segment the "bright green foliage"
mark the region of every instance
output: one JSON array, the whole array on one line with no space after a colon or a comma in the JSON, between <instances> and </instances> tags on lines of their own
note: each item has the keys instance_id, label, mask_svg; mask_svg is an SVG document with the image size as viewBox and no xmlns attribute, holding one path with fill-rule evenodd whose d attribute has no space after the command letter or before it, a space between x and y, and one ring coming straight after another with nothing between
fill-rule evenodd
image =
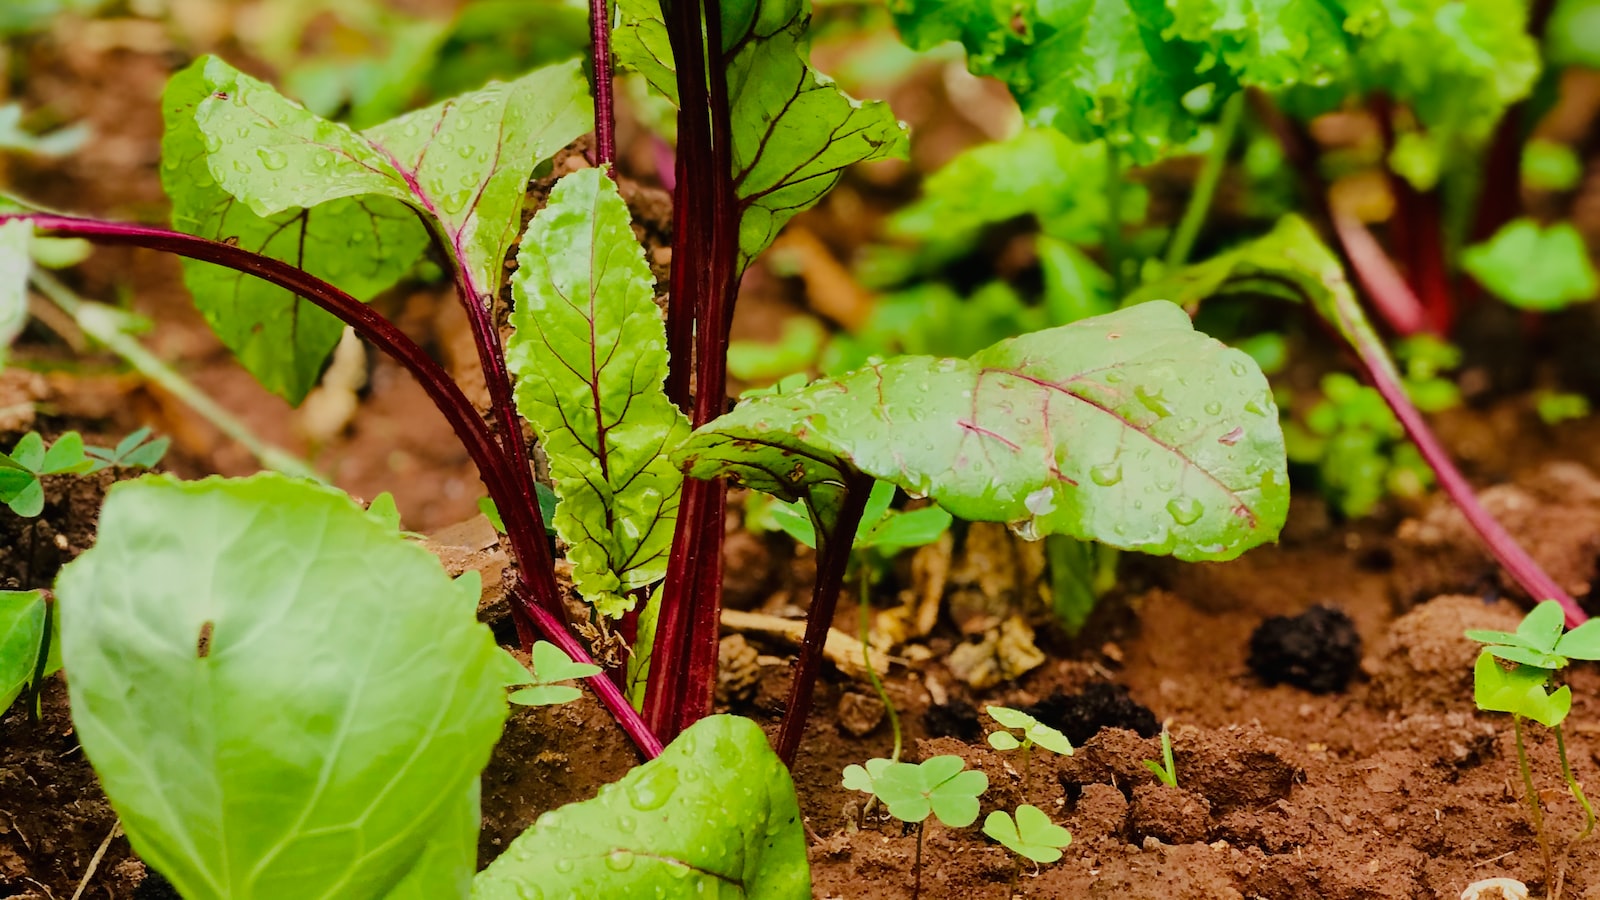
<instances>
[{"instance_id":1,"label":"bright green foliage","mask_svg":"<svg viewBox=\"0 0 1600 900\"><path fill-rule=\"evenodd\" d=\"M0 224L0 365L4 364L11 343L21 332L27 321L27 282L31 267L31 249L34 230L28 221L14 220Z\"/></svg>"},{"instance_id":2,"label":"bright green foliage","mask_svg":"<svg viewBox=\"0 0 1600 900\"><path fill-rule=\"evenodd\" d=\"M1003 730L997 730L989 734L988 743L994 748L1003 752L1023 748L1030 748L1036 745L1060 755L1073 755L1073 748L1067 737L1055 728L1045 725L1029 714L1012 708L992 705L986 707L986 712L1000 724ZM1020 742L1011 731L1018 730L1024 734Z\"/></svg>"},{"instance_id":3,"label":"bright green foliage","mask_svg":"<svg viewBox=\"0 0 1600 900\"><path fill-rule=\"evenodd\" d=\"M0 454L0 502L6 503L15 514L26 517L36 517L43 511L44 493L40 478L48 475L85 473L96 469L95 461L86 455L82 439L76 432L66 432L47 449L38 433L30 432L22 437L9 454Z\"/></svg>"},{"instance_id":4,"label":"bright green foliage","mask_svg":"<svg viewBox=\"0 0 1600 900\"><path fill-rule=\"evenodd\" d=\"M1577 187L1583 176L1583 164L1574 150L1568 145L1540 138L1532 138L1524 145L1522 158L1521 175L1525 185L1536 190L1545 191L1566 191Z\"/></svg>"},{"instance_id":5,"label":"bright green foliage","mask_svg":"<svg viewBox=\"0 0 1600 900\"><path fill-rule=\"evenodd\" d=\"M64 570L56 587L74 725L135 849L188 898L387 898L406 879L410 896L466 897L478 816L465 807L505 720L504 659L487 627L476 621L477 577L451 580L436 558L333 489L268 473L241 480L150 477L113 486L103 507L97 544Z\"/></svg>"},{"instance_id":6,"label":"bright green foliage","mask_svg":"<svg viewBox=\"0 0 1600 900\"><path fill-rule=\"evenodd\" d=\"M1583 238L1570 222L1562 222L1543 228L1530 219L1518 219L1502 228L1485 243L1467 248L1462 255L1462 263L1467 272L1495 294L1517 308L1540 311L1558 310L1577 302L1593 300L1600 294L1600 283Z\"/></svg>"},{"instance_id":7,"label":"bright green foliage","mask_svg":"<svg viewBox=\"0 0 1600 900\"><path fill-rule=\"evenodd\" d=\"M816 319L808 316L792 316L783 323L779 337L775 343L741 340L730 342L727 360L729 375L742 381L759 383L774 382L787 375L804 370L816 359L827 339L827 332Z\"/></svg>"},{"instance_id":8,"label":"bright green foliage","mask_svg":"<svg viewBox=\"0 0 1600 900\"><path fill-rule=\"evenodd\" d=\"M358 133L322 119L216 58L204 58L172 79L165 98L164 184L173 201L175 228L224 240L291 262L364 300L390 286L418 260L429 238L416 210L439 232L460 263L465 285L483 298L499 289L502 260L520 225L521 203L532 168L591 127L591 107L578 62L543 68L508 84L497 84ZM309 391L342 326L331 316L255 279L200 263L186 263L187 281L208 321L241 360L265 385L296 403Z\"/></svg>"},{"instance_id":9,"label":"bright green foliage","mask_svg":"<svg viewBox=\"0 0 1600 900\"><path fill-rule=\"evenodd\" d=\"M1572 699L1570 687L1564 685L1554 691L1548 691L1550 671L1531 666L1517 665L1508 670L1498 663L1490 649L1486 649L1478 656L1474 669L1474 697L1479 710L1505 712L1537 721L1549 727L1559 727L1570 711Z\"/></svg>"},{"instance_id":10,"label":"bright green foliage","mask_svg":"<svg viewBox=\"0 0 1600 900\"><path fill-rule=\"evenodd\" d=\"M1600 0L1557 0L1546 30L1545 50L1550 64L1600 68Z\"/></svg>"},{"instance_id":11,"label":"bright green foliage","mask_svg":"<svg viewBox=\"0 0 1600 900\"><path fill-rule=\"evenodd\" d=\"M24 109L20 102L0 103L0 152L18 152L40 156L60 156L72 153L81 147L90 135L88 127L81 124L64 127L42 135L32 133L23 126Z\"/></svg>"},{"instance_id":12,"label":"bright green foliage","mask_svg":"<svg viewBox=\"0 0 1600 900\"><path fill-rule=\"evenodd\" d=\"M46 664L41 674L47 677L60 669L59 629L51 629L49 647L45 646L44 633L47 614L46 601L40 591L0 591L0 713L4 712L24 690L29 688L39 667L41 652L46 656Z\"/></svg>"},{"instance_id":13,"label":"bright green foliage","mask_svg":"<svg viewBox=\"0 0 1600 900\"><path fill-rule=\"evenodd\" d=\"M1028 538L1058 533L1185 559L1226 559L1276 535L1287 511L1287 481L1276 409L1264 379L1250 358L1193 331L1188 315L1169 303L1152 303L1001 342L968 359L899 358L793 392L755 397L700 430L674 455L695 478L721 475L786 500L805 498L819 531L829 532L852 469L895 483L915 496L930 496L952 514L973 520L1009 522Z\"/></svg>"},{"instance_id":14,"label":"bright green foliage","mask_svg":"<svg viewBox=\"0 0 1600 900\"><path fill-rule=\"evenodd\" d=\"M1583 419L1591 414L1591 406L1587 397L1581 393L1543 390L1535 393L1535 410L1541 421L1553 426L1563 422Z\"/></svg>"},{"instance_id":15,"label":"bright green foliage","mask_svg":"<svg viewBox=\"0 0 1600 900\"><path fill-rule=\"evenodd\" d=\"M1122 303L1128 306L1159 299L1171 301L1193 313L1203 301L1214 296L1241 293L1297 301L1311 285L1310 280L1319 272L1337 273L1342 280L1342 270L1310 226L1297 216L1287 216L1268 234L1205 260L1167 273L1132 292Z\"/></svg>"},{"instance_id":16,"label":"bright green foliage","mask_svg":"<svg viewBox=\"0 0 1600 900\"><path fill-rule=\"evenodd\" d=\"M1370 514L1386 495L1418 499L1433 482L1433 473L1404 435L1404 429L1376 389L1362 384L1349 374L1335 372L1321 379L1322 398L1305 411L1303 421L1286 422L1284 428L1288 457L1292 462L1316 468L1318 488L1345 516L1356 518Z\"/></svg>"},{"instance_id":17,"label":"bright green foliage","mask_svg":"<svg viewBox=\"0 0 1600 900\"><path fill-rule=\"evenodd\" d=\"M1208 49L1201 69L1219 65L1244 85L1274 90L1299 84L1324 85L1342 72L1347 63L1347 49L1339 18L1332 5L1314 0L1168 0L1166 6L1175 19L1164 36L1177 37Z\"/></svg>"},{"instance_id":18,"label":"bright green foliage","mask_svg":"<svg viewBox=\"0 0 1600 900\"><path fill-rule=\"evenodd\" d=\"M547 533L555 534L554 516L558 500L553 490L542 483L536 481L535 486L536 498ZM505 533L505 526L499 512L491 498L482 496L477 502L478 509L490 522L498 532Z\"/></svg>"},{"instance_id":19,"label":"bright green foliage","mask_svg":"<svg viewBox=\"0 0 1600 900\"><path fill-rule=\"evenodd\" d=\"M870 760L864 766L852 765L844 769L842 785L847 788L871 793L884 803L890 815L904 822L913 823L924 821L931 813L947 826L955 828L966 827L976 820L979 809L978 797L988 788L988 777L981 771L967 770L961 757L953 755L931 757L918 764L899 762L879 758Z\"/></svg>"},{"instance_id":20,"label":"bright green foliage","mask_svg":"<svg viewBox=\"0 0 1600 900\"><path fill-rule=\"evenodd\" d=\"M1071 843L1071 834L1067 829L1055 824L1045 812L1029 804L1022 804L1016 809L1015 818L1003 811L993 811L986 817L982 832L1017 854L1037 863L1052 863L1062 858L1062 850Z\"/></svg>"},{"instance_id":21,"label":"bright green foliage","mask_svg":"<svg viewBox=\"0 0 1600 900\"><path fill-rule=\"evenodd\" d=\"M1466 637L1487 644L1485 652L1508 661L1547 670L1563 669L1571 659L1600 660L1600 620L1587 622L1564 634L1564 612L1557 601L1543 601L1527 614L1514 633L1484 630L1468 630Z\"/></svg>"},{"instance_id":22,"label":"bright green foliage","mask_svg":"<svg viewBox=\"0 0 1600 900\"><path fill-rule=\"evenodd\" d=\"M529 897L602 897L717 898L724 900L808 900L811 891L804 832L791 779L759 727L747 719L722 715L701 719L675 739L658 758L632 769L619 783L602 787L598 797L544 814L474 881L473 900L519 900Z\"/></svg>"},{"instance_id":23,"label":"bright green foliage","mask_svg":"<svg viewBox=\"0 0 1600 900\"><path fill-rule=\"evenodd\" d=\"M561 682L594 676L602 671L601 667L592 664L575 662L556 645L541 640L535 642L532 648L532 679L517 663L518 671L510 686L531 684L512 693L508 699L513 703L529 706L558 705L578 699L582 695L579 688Z\"/></svg>"},{"instance_id":24,"label":"bright green foliage","mask_svg":"<svg viewBox=\"0 0 1600 900\"><path fill-rule=\"evenodd\" d=\"M554 520L557 533L567 542L578 591L604 615L618 617L635 604L631 593L660 580L665 574L683 476L666 455L689 435L688 421L662 392L668 364L664 323L654 299L653 279L615 184L599 169L578 170L559 181L525 235L513 284L516 306L511 320L517 331L507 346L507 364L517 380L516 398L520 411L534 426L547 453L559 499Z\"/></svg>"},{"instance_id":25,"label":"bright green foliage","mask_svg":"<svg viewBox=\"0 0 1600 900\"><path fill-rule=\"evenodd\" d=\"M768 246L791 217L813 206L837 182L846 167L861 162L905 155L906 132L883 101L858 102L839 90L833 81L810 67L805 33L809 17L808 0L743 0L724 4L722 23L728 92L731 108L733 174L741 211L739 248L741 268ZM675 78L658 5L640 0L623 0L615 52L620 63L642 72L657 89L677 102Z\"/></svg>"}]
</instances>

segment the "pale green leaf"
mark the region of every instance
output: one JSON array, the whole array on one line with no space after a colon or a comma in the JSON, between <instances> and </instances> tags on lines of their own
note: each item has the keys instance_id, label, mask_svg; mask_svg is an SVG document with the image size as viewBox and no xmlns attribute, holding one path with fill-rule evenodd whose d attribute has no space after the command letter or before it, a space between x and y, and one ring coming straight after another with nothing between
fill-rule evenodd
<instances>
[{"instance_id":1,"label":"pale green leaf","mask_svg":"<svg viewBox=\"0 0 1600 900\"><path fill-rule=\"evenodd\" d=\"M647 687L663 590L663 585L657 585L646 601L637 618L635 639L628 657L625 684L625 692L631 705L637 710L642 710Z\"/></svg>"},{"instance_id":2,"label":"pale green leaf","mask_svg":"<svg viewBox=\"0 0 1600 900\"><path fill-rule=\"evenodd\" d=\"M987 742L995 749L1002 752L1008 752L1019 748L1022 744L1015 736L1008 731L995 731L988 735Z\"/></svg>"},{"instance_id":3,"label":"pale green leaf","mask_svg":"<svg viewBox=\"0 0 1600 900\"><path fill-rule=\"evenodd\" d=\"M478 833L482 824L480 808L480 784L478 779L473 779L456 800L450 802L438 818L433 837L426 842L411 870L396 887L384 896L383 900L442 900L446 898L464 898L470 895L473 875L477 866Z\"/></svg>"},{"instance_id":4,"label":"pale green leaf","mask_svg":"<svg viewBox=\"0 0 1600 900\"><path fill-rule=\"evenodd\" d=\"M603 669L590 663L579 663L573 660L559 647L549 642L540 640L535 642L532 651L533 673L537 683L544 684L574 679L591 677L600 673Z\"/></svg>"},{"instance_id":5,"label":"pale green leaf","mask_svg":"<svg viewBox=\"0 0 1600 900\"><path fill-rule=\"evenodd\" d=\"M1564 612L1560 603L1553 600L1546 600L1537 604L1519 623L1516 634L1525 646L1546 651L1553 650L1563 633L1565 626Z\"/></svg>"},{"instance_id":6,"label":"pale green leaf","mask_svg":"<svg viewBox=\"0 0 1600 900\"><path fill-rule=\"evenodd\" d=\"M1571 223L1565 222L1543 227L1528 219L1518 219L1502 228L1485 243L1469 247L1463 252L1462 263L1467 272L1495 294L1518 308L1541 311L1559 310L1573 303L1594 300L1600 293L1600 282L1583 238Z\"/></svg>"},{"instance_id":7,"label":"pale green leaf","mask_svg":"<svg viewBox=\"0 0 1600 900\"><path fill-rule=\"evenodd\" d=\"M988 778L982 771L965 769L965 763L958 755L934 756L918 764L896 762L871 775L875 794L886 806L892 816L906 822L922 822L931 813L947 826L957 828L968 826L976 819L979 808L978 798L988 787Z\"/></svg>"},{"instance_id":8,"label":"pale green leaf","mask_svg":"<svg viewBox=\"0 0 1600 900\"><path fill-rule=\"evenodd\" d=\"M673 54L658 0L616 0L618 27L612 31L612 51L619 67L640 73L652 87L676 105L679 101Z\"/></svg>"},{"instance_id":9,"label":"pale green leaf","mask_svg":"<svg viewBox=\"0 0 1600 900\"><path fill-rule=\"evenodd\" d=\"M41 592L35 591L0 591L0 713L4 713L32 681L43 645L43 631L46 613L45 603ZM46 676L54 670L47 669Z\"/></svg>"},{"instance_id":10,"label":"pale green leaf","mask_svg":"<svg viewBox=\"0 0 1600 900\"><path fill-rule=\"evenodd\" d=\"M1485 649L1477 658L1474 669L1474 691L1476 704L1480 710L1506 712L1535 720L1549 727L1557 727L1571 710L1571 689L1564 686L1552 693L1547 690L1550 672L1543 669L1520 665L1508 670L1497 663L1490 649Z\"/></svg>"},{"instance_id":11,"label":"pale green leaf","mask_svg":"<svg viewBox=\"0 0 1600 900\"><path fill-rule=\"evenodd\" d=\"M112 487L102 510L97 544L64 570L56 586L74 722L81 742L136 851L190 900L298 897L385 898L441 840L459 860L473 837L442 829L476 830L476 815L463 815L462 799L486 763L506 714L501 653L475 614L477 591L470 580L452 581L434 556L404 539L335 489L265 473L248 479L191 482L153 475ZM423 878L431 886L446 882L436 871Z\"/></svg>"},{"instance_id":12,"label":"pale green leaf","mask_svg":"<svg viewBox=\"0 0 1600 900\"><path fill-rule=\"evenodd\" d=\"M992 811L985 820L983 832L1017 854L1038 863L1052 863L1062 858L1062 849L1071 843L1071 835L1068 830L1054 823L1045 812L1029 804L1022 804L1016 809L1015 818L1003 811Z\"/></svg>"},{"instance_id":13,"label":"pale green leaf","mask_svg":"<svg viewBox=\"0 0 1600 900\"><path fill-rule=\"evenodd\" d=\"M1580 625L1563 635L1556 644L1554 653L1568 659L1600 660L1600 620L1591 620Z\"/></svg>"},{"instance_id":14,"label":"pale green leaf","mask_svg":"<svg viewBox=\"0 0 1600 900\"><path fill-rule=\"evenodd\" d=\"M21 332L28 318L27 304L28 280L32 265L30 248L33 240L33 226L25 220L13 220L0 224L0 365L4 364L11 343Z\"/></svg>"},{"instance_id":15,"label":"pale green leaf","mask_svg":"<svg viewBox=\"0 0 1600 900\"><path fill-rule=\"evenodd\" d=\"M698 431L676 455L693 477L723 476L787 500L805 498L826 522L853 470L894 482L915 496L929 496L958 518L1010 523L1029 538L1057 533L1185 559L1226 559L1277 535L1288 508L1286 465L1275 403L1264 379L1250 358L1194 331L1187 315L1169 303L1151 303L1001 342L967 360L904 357L815 384L798 392L753 398Z\"/></svg>"},{"instance_id":16,"label":"pale green leaf","mask_svg":"<svg viewBox=\"0 0 1600 900\"><path fill-rule=\"evenodd\" d=\"M555 516L556 531L567 544L575 582L582 595L604 614L615 618L635 604L631 593L660 580L665 573L683 477L666 455L688 435L688 421L662 392L668 363L663 319L654 299L653 279L615 183L599 168L578 171L560 180L525 235L513 284L516 302L511 322L517 331L507 343L507 364L515 377L518 408L532 424L551 461L551 475L560 499Z\"/></svg>"},{"instance_id":17,"label":"pale green leaf","mask_svg":"<svg viewBox=\"0 0 1600 900\"><path fill-rule=\"evenodd\" d=\"M792 782L760 728L747 719L714 715L695 723L667 747L661 756L631 770L619 783L602 788L599 797L545 813L475 880L472 900L522 900L531 896L596 898L648 896L669 900L716 897L725 900L810 900L811 890L804 834Z\"/></svg>"}]
</instances>

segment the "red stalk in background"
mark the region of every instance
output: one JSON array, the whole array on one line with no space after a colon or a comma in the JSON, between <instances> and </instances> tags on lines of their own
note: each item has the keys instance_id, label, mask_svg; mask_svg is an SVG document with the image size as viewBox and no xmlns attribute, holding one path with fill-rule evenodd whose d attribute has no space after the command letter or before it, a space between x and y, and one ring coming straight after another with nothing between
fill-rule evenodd
<instances>
[{"instance_id":1,"label":"red stalk in background","mask_svg":"<svg viewBox=\"0 0 1600 900\"><path fill-rule=\"evenodd\" d=\"M1420 297L1419 307L1426 313L1419 330L1442 336L1451 333L1454 315L1451 287L1445 257L1438 193L1434 191L1421 192L1386 163L1396 144L1393 103L1386 97L1378 95L1370 102L1371 110L1382 137L1385 161L1384 173L1395 205L1389 229L1390 244L1396 257L1404 261L1404 279L1413 298ZM1418 333L1397 328L1403 337Z\"/></svg>"}]
</instances>

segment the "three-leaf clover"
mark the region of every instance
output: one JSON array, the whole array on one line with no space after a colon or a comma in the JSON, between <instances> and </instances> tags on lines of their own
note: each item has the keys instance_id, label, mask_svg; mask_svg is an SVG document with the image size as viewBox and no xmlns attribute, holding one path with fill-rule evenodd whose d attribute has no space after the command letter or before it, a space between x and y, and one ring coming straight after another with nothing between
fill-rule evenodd
<instances>
[{"instance_id":1,"label":"three-leaf clover","mask_svg":"<svg viewBox=\"0 0 1600 900\"><path fill-rule=\"evenodd\" d=\"M842 783L845 787L870 793L883 802L892 816L907 823L921 823L931 814L948 827L966 827L976 820L979 809L978 797L988 788L988 778L983 772L965 769L965 763L958 755L935 756L918 764L871 759L863 766L851 765L844 770Z\"/></svg>"},{"instance_id":2,"label":"three-leaf clover","mask_svg":"<svg viewBox=\"0 0 1600 900\"><path fill-rule=\"evenodd\" d=\"M547 641L537 641L533 646L531 654L533 672L530 680L527 670L511 656L506 658L517 667L513 673L508 667L507 686L531 685L513 692L507 699L512 703L528 706L558 705L578 699L582 691L574 685L559 683L576 679L591 677L603 671L598 665L573 661L562 649Z\"/></svg>"},{"instance_id":3,"label":"three-leaf clover","mask_svg":"<svg viewBox=\"0 0 1600 900\"><path fill-rule=\"evenodd\" d=\"M986 712L1005 728L988 734L988 742L995 749L1001 751L1011 751L1019 748L1028 749L1036 745L1061 755L1072 755L1074 751L1069 739L1059 730L1041 723L1029 714L1011 708L991 705L986 707ZM1020 730L1023 735L1021 740L1011 733L1011 729Z\"/></svg>"},{"instance_id":4,"label":"three-leaf clover","mask_svg":"<svg viewBox=\"0 0 1600 900\"><path fill-rule=\"evenodd\" d=\"M1559 603L1552 600L1540 603L1522 620L1515 633L1487 630L1470 630L1465 633L1468 638L1488 645L1485 652L1501 659L1522 665L1547 670L1563 669L1571 659L1600 660L1600 620L1589 621L1564 634L1564 613Z\"/></svg>"},{"instance_id":5,"label":"three-leaf clover","mask_svg":"<svg viewBox=\"0 0 1600 900\"><path fill-rule=\"evenodd\" d=\"M1563 685L1551 693L1547 689L1551 673L1548 669L1519 664L1508 670L1495 661L1494 648L1487 648L1478 656L1474 671L1474 696L1479 710L1509 713L1531 719L1549 727L1559 726L1570 711L1572 702L1570 687Z\"/></svg>"},{"instance_id":6,"label":"three-leaf clover","mask_svg":"<svg viewBox=\"0 0 1600 900\"><path fill-rule=\"evenodd\" d=\"M94 461L90 472L112 467L135 468L152 468L163 458L170 445L170 438L166 437L149 440L153 430L148 427L142 427L128 435L113 448L85 447L83 452Z\"/></svg>"},{"instance_id":7,"label":"three-leaf clover","mask_svg":"<svg viewBox=\"0 0 1600 900\"><path fill-rule=\"evenodd\" d=\"M38 516L44 508L44 491L40 480L44 475L85 473L95 469L95 461L87 456L81 436L75 432L66 432L47 449L38 432L30 432L19 441L10 454L0 454L0 499L18 515L29 518Z\"/></svg>"},{"instance_id":8,"label":"three-leaf clover","mask_svg":"<svg viewBox=\"0 0 1600 900\"><path fill-rule=\"evenodd\" d=\"M1003 811L992 812L986 817L982 832L1019 855L1039 863L1055 862L1062 857L1062 850L1071 843L1071 834L1067 829L1054 823L1045 812L1029 804L1022 804L1016 809L1015 818Z\"/></svg>"}]
</instances>

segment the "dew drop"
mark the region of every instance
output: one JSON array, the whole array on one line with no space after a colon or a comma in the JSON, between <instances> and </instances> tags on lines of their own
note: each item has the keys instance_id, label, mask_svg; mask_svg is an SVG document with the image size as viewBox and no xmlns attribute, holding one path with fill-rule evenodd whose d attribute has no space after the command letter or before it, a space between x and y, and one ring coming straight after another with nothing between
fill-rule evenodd
<instances>
[{"instance_id":1,"label":"dew drop","mask_svg":"<svg viewBox=\"0 0 1600 900\"><path fill-rule=\"evenodd\" d=\"M1111 462L1094 466L1090 469L1090 477L1095 484L1106 487L1114 486L1122 481L1123 475L1121 462Z\"/></svg>"},{"instance_id":2,"label":"dew drop","mask_svg":"<svg viewBox=\"0 0 1600 900\"><path fill-rule=\"evenodd\" d=\"M1042 536L1038 528L1036 518L1030 517L1020 521L1008 523L1008 529L1018 537L1026 541L1038 541Z\"/></svg>"},{"instance_id":3,"label":"dew drop","mask_svg":"<svg viewBox=\"0 0 1600 900\"><path fill-rule=\"evenodd\" d=\"M261 159L263 166L269 170L276 171L284 169L288 163L288 158L283 152L267 147L258 147L256 150L257 156Z\"/></svg>"},{"instance_id":4,"label":"dew drop","mask_svg":"<svg viewBox=\"0 0 1600 900\"><path fill-rule=\"evenodd\" d=\"M1200 519L1204 511L1203 504L1196 498L1186 497L1176 497L1168 501L1166 508L1168 512L1179 525L1192 525Z\"/></svg>"},{"instance_id":5,"label":"dew drop","mask_svg":"<svg viewBox=\"0 0 1600 900\"><path fill-rule=\"evenodd\" d=\"M1024 500L1024 507L1036 516L1047 515L1055 510L1055 500L1053 491L1047 486L1028 494Z\"/></svg>"},{"instance_id":6,"label":"dew drop","mask_svg":"<svg viewBox=\"0 0 1600 900\"><path fill-rule=\"evenodd\" d=\"M564 874L570 874L575 868L575 864L572 860L563 858L555 860L554 867L557 872Z\"/></svg>"},{"instance_id":7,"label":"dew drop","mask_svg":"<svg viewBox=\"0 0 1600 900\"><path fill-rule=\"evenodd\" d=\"M1106 373L1104 380L1109 384L1116 384L1125 381L1125 375L1119 371L1113 370Z\"/></svg>"},{"instance_id":8,"label":"dew drop","mask_svg":"<svg viewBox=\"0 0 1600 900\"><path fill-rule=\"evenodd\" d=\"M633 865L634 855L631 851L624 849L617 849L608 854L606 858L606 866L615 871L626 871Z\"/></svg>"},{"instance_id":9,"label":"dew drop","mask_svg":"<svg viewBox=\"0 0 1600 900\"><path fill-rule=\"evenodd\" d=\"M219 152L222 146L222 141L220 137L212 133L208 132L204 136L204 144L208 153L215 153Z\"/></svg>"},{"instance_id":10,"label":"dew drop","mask_svg":"<svg viewBox=\"0 0 1600 900\"><path fill-rule=\"evenodd\" d=\"M242 160L235 159L232 164L232 168L237 172L241 174L249 174L251 170L249 166Z\"/></svg>"},{"instance_id":11,"label":"dew drop","mask_svg":"<svg viewBox=\"0 0 1600 900\"><path fill-rule=\"evenodd\" d=\"M661 766L642 774L637 781L627 785L626 790L633 806L640 811L651 811L659 808L668 802L678 785L678 773L675 768L668 766Z\"/></svg>"},{"instance_id":12,"label":"dew drop","mask_svg":"<svg viewBox=\"0 0 1600 900\"><path fill-rule=\"evenodd\" d=\"M637 820L632 815L622 814L617 817L616 822L616 826L618 830L626 834L631 834L637 829Z\"/></svg>"},{"instance_id":13,"label":"dew drop","mask_svg":"<svg viewBox=\"0 0 1600 900\"><path fill-rule=\"evenodd\" d=\"M1205 404L1204 410L1207 415L1213 416L1217 416L1221 414L1223 410L1223 405L1218 401L1212 401Z\"/></svg>"},{"instance_id":14,"label":"dew drop","mask_svg":"<svg viewBox=\"0 0 1600 900\"><path fill-rule=\"evenodd\" d=\"M1230 366L1230 370L1234 376L1242 377L1248 374L1249 368L1244 362L1235 360Z\"/></svg>"}]
</instances>

